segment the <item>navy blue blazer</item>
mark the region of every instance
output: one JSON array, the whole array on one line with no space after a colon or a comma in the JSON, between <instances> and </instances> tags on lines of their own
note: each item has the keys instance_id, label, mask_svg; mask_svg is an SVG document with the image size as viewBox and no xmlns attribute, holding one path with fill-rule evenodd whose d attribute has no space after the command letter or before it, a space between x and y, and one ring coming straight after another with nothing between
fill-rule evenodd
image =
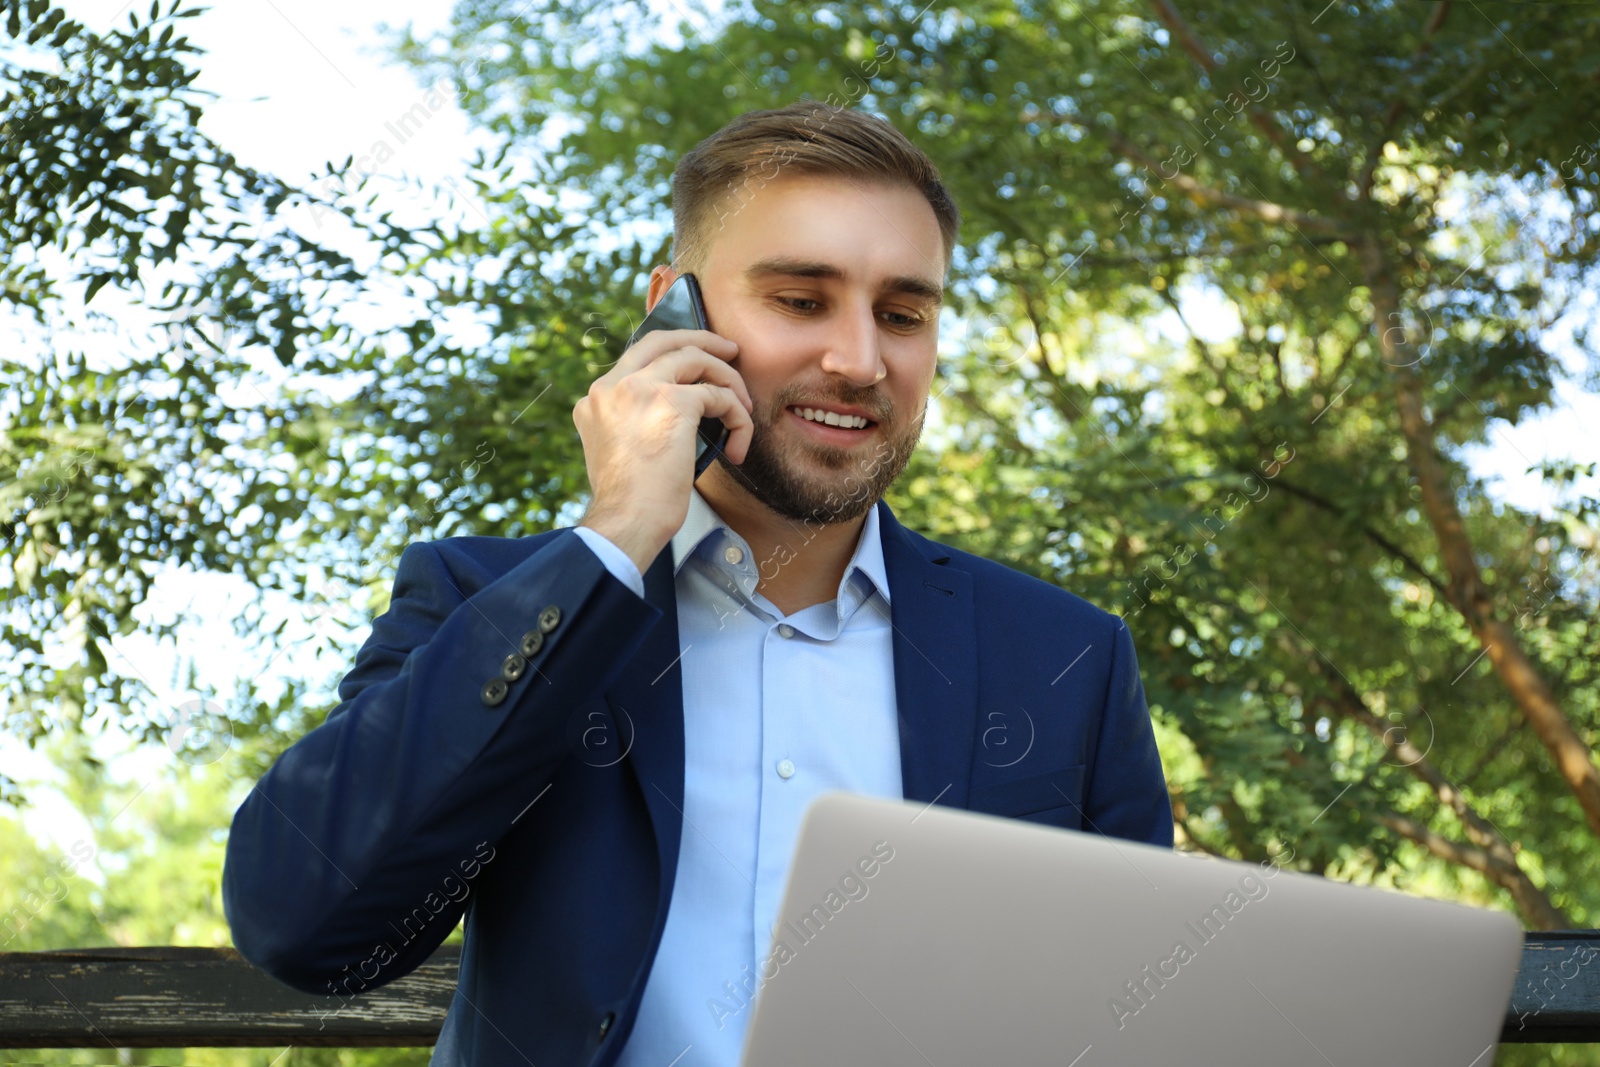
<instances>
[{"instance_id":1,"label":"navy blue blazer","mask_svg":"<svg viewBox=\"0 0 1600 1067\"><path fill-rule=\"evenodd\" d=\"M376 619L326 721L284 752L236 812L227 846L222 895L236 945L245 958L294 988L326 996L330 1016L357 994L401 977L425 961L466 913L459 986L433 1058L436 1064L610 1065L629 1035L666 920L682 829L684 750L679 642L670 546L647 571L643 601L614 578L574 533L562 530L519 539L469 537L411 544L401 555L389 610ZM1169 846L1173 818L1128 630L1121 620L1054 586L909 532L879 503L883 549L890 590L904 797Z\"/></svg>"}]
</instances>

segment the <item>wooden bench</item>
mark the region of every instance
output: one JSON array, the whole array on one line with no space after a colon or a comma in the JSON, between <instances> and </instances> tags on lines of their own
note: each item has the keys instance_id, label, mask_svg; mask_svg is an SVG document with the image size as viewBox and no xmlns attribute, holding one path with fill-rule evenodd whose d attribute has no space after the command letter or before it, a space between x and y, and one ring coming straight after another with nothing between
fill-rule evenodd
<instances>
[{"instance_id":1,"label":"wooden bench","mask_svg":"<svg viewBox=\"0 0 1600 1067\"><path fill-rule=\"evenodd\" d=\"M77 949L35 953L0 953L0 1048L369 1046L408 1047L434 1044L456 985L459 947L444 947L409 976L349 1000L298 994L242 960L234 950L177 947ZM1502 1032L1502 1042L1600 1043L1600 930L1527 934L1520 970Z\"/></svg>"}]
</instances>

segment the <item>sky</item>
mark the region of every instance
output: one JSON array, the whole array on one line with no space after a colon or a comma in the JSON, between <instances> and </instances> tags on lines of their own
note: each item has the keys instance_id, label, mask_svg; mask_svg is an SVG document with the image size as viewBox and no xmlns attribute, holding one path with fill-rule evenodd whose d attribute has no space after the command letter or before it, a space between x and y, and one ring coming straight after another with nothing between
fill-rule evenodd
<instances>
[{"instance_id":1,"label":"sky","mask_svg":"<svg viewBox=\"0 0 1600 1067\"><path fill-rule=\"evenodd\" d=\"M395 153L381 168L380 195L400 195L402 176L465 189L464 170L473 144L470 124L449 98L441 100L411 72L388 59L378 26L412 23L420 34L447 28L451 5L447 0L339 0L335 3L306 0L230 1L186 22L186 33L208 53L201 58L198 86L218 95L206 109L202 128L245 163L298 183L324 171L327 162L372 155L375 143L385 141ZM1469 454L1478 473L1500 479L1497 492L1504 500L1543 511L1552 503L1551 488L1525 471L1549 456L1600 460L1600 397L1568 384L1554 412L1514 427L1496 423L1489 444ZM179 660L210 646L251 592L241 578L164 574L153 601L140 609L147 620L189 609L200 619L173 648L131 636L117 639L113 661L150 685L168 706L178 706L198 695L180 687ZM339 671L342 665L298 650L313 647L313 638L333 634L332 620L280 600L274 607L298 619L281 643L295 652L254 663L239 655L197 655L202 679L229 693L236 677L309 676ZM89 830L61 797L37 788L25 821L33 835L62 849ZM113 735L100 748L118 779L145 780L173 755L158 747L114 757L125 743ZM8 739L0 739L0 769L16 778L50 781L58 776L43 758ZM98 30L125 23L132 6L119 0L66 0L67 13ZM401 142L389 126L422 101L430 117ZM1194 319L1203 333L1227 329L1224 317L1201 314ZM1587 314L1600 315L1591 293ZM1576 365L1577 353L1567 344L1565 350Z\"/></svg>"}]
</instances>

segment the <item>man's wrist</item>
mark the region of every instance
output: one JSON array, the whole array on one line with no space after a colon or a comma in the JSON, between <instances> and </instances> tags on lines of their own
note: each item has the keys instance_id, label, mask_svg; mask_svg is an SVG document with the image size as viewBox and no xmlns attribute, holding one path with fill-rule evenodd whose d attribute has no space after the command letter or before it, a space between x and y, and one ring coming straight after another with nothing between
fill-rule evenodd
<instances>
[{"instance_id":1,"label":"man's wrist","mask_svg":"<svg viewBox=\"0 0 1600 1067\"><path fill-rule=\"evenodd\" d=\"M645 594L642 572L633 559L601 533L585 526L579 526L573 531L598 558L607 571L618 581L627 586L636 596L643 598Z\"/></svg>"},{"instance_id":2,"label":"man's wrist","mask_svg":"<svg viewBox=\"0 0 1600 1067\"><path fill-rule=\"evenodd\" d=\"M670 539L642 529L638 524L602 516L586 516L578 525L602 536L631 560L641 575L646 571Z\"/></svg>"}]
</instances>

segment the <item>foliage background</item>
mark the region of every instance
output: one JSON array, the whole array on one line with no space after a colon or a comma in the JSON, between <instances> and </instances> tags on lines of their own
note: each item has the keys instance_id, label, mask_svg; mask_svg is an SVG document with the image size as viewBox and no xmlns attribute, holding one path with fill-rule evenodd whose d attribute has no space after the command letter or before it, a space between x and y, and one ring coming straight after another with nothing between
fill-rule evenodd
<instances>
[{"instance_id":1,"label":"foliage background","mask_svg":"<svg viewBox=\"0 0 1600 1067\"><path fill-rule=\"evenodd\" d=\"M216 893L222 835L243 787L330 708L338 670L217 687L152 685L112 644L136 629L173 640L181 626L137 617L163 567L245 577L260 596L240 606L234 640L268 666L283 654L285 597L318 622L329 664L346 660L385 601L395 558L410 539L481 532L517 537L574 521L586 487L570 407L631 333L646 271L666 253L669 170L681 153L735 114L805 96L868 108L893 120L934 155L965 213L928 441L889 500L912 527L1057 583L1130 618L1186 847L1254 860L1292 850L1294 868L1511 910L1530 927L1593 926L1599 913L1594 466L1546 464L1556 503L1540 512L1500 501L1463 460L1467 449L1552 403L1563 380L1593 387L1600 168L1600 16L1583 4L1421 3L1230 5L1211 0L1032 3L676 6L459 0L447 35L393 35L420 88L394 112L428 117L441 90L473 119L484 150L419 218L387 208L366 176L381 146L299 186L244 165L204 134L185 8L159 6L102 35L33 0L10 8L0 72L0 305L32 322L41 344L0 361L0 633L5 731L52 754L94 831L94 851L55 901L49 870L74 856L0 820L8 861L0 912L28 917L8 947L227 942ZM171 755L139 807L107 785L87 740L114 726ZM1500 1062L1600 1062L1573 1048L1503 1050ZM359 1062L371 1053L294 1051L295 1062ZM187 1052L190 1062L246 1062L253 1053ZM173 707L168 687L205 698Z\"/></svg>"}]
</instances>

